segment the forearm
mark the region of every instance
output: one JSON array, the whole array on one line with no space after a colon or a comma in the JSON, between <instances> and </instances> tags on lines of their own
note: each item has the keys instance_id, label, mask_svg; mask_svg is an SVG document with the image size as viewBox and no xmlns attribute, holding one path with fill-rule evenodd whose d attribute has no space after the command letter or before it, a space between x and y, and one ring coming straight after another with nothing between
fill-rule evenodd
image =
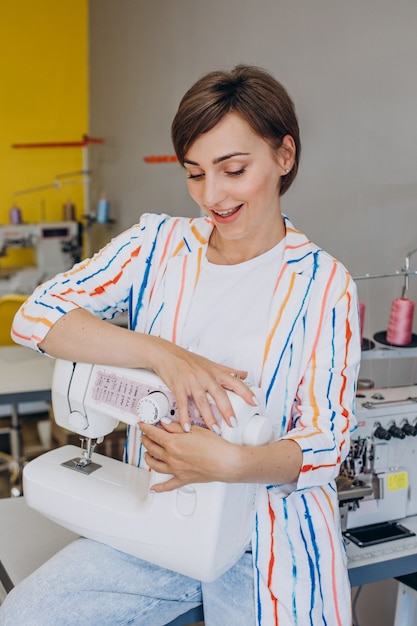
<instances>
[{"instance_id":1,"label":"forearm","mask_svg":"<svg viewBox=\"0 0 417 626\"><path fill-rule=\"evenodd\" d=\"M237 482L246 482L268 484L288 484L297 482L302 464L302 452L300 446L295 442L291 440L282 440L266 445L250 447L240 446L237 453L238 459L236 466L237 476L236 475Z\"/></svg>"},{"instance_id":2,"label":"forearm","mask_svg":"<svg viewBox=\"0 0 417 626\"><path fill-rule=\"evenodd\" d=\"M102 320L81 308L69 312L63 316L55 323L38 347L51 356L72 361L129 367L144 367L152 369L152 352L157 350L158 339L145 334L134 332Z\"/></svg>"}]
</instances>

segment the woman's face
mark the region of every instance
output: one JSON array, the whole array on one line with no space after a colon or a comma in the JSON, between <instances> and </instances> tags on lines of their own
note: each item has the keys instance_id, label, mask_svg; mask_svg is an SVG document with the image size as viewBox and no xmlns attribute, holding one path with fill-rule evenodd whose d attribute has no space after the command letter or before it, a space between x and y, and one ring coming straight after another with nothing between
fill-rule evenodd
<instances>
[{"instance_id":1,"label":"woman's face","mask_svg":"<svg viewBox=\"0 0 417 626\"><path fill-rule=\"evenodd\" d=\"M190 195L204 212L213 220L222 238L230 240L252 240L254 236L259 240L269 241L271 234L279 228L282 238L282 219L280 209L279 186L280 179L293 164L293 152L281 149L274 153L266 141L258 135L242 117L235 113L229 113L213 129L197 138L188 151L184 164L188 176L187 181ZM293 139L289 136L285 136L284 141L289 149L293 149Z\"/></svg>"}]
</instances>

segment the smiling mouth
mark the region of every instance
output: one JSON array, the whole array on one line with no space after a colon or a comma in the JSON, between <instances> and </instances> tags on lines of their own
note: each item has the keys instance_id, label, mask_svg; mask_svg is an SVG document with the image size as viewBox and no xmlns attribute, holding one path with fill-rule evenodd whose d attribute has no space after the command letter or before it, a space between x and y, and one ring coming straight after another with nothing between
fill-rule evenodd
<instances>
[{"instance_id":1,"label":"smiling mouth","mask_svg":"<svg viewBox=\"0 0 417 626\"><path fill-rule=\"evenodd\" d=\"M212 211L215 215L220 217L223 218L228 217L239 211L242 206L241 204L236 207L234 207L225 211L220 211L212 210Z\"/></svg>"}]
</instances>

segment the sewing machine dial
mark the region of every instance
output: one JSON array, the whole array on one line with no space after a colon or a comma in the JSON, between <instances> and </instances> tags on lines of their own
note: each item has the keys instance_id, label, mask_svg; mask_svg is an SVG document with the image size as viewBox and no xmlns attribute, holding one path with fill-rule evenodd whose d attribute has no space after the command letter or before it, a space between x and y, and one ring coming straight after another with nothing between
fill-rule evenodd
<instances>
[{"instance_id":1,"label":"sewing machine dial","mask_svg":"<svg viewBox=\"0 0 417 626\"><path fill-rule=\"evenodd\" d=\"M150 424L157 424L162 418L167 416L170 408L168 398L162 391L154 391L139 400L136 410L140 421Z\"/></svg>"}]
</instances>

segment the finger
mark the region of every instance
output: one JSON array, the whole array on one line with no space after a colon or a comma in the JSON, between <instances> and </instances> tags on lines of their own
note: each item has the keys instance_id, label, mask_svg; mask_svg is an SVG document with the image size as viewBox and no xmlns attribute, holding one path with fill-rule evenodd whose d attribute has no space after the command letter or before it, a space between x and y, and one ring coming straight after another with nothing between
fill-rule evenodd
<instances>
[{"instance_id":1,"label":"finger","mask_svg":"<svg viewBox=\"0 0 417 626\"><path fill-rule=\"evenodd\" d=\"M246 371L240 370L236 370L232 369L226 373L230 375L230 376L235 377L239 380L244 380L247 378L248 372Z\"/></svg>"},{"instance_id":2,"label":"finger","mask_svg":"<svg viewBox=\"0 0 417 626\"><path fill-rule=\"evenodd\" d=\"M232 400L226 390L234 392L250 405L255 406L259 404L253 392L245 382L234 372L227 372L222 378L218 379L218 384L212 385L209 389L210 395L222 417L231 428L237 425L235 412L232 404Z\"/></svg>"},{"instance_id":3,"label":"finger","mask_svg":"<svg viewBox=\"0 0 417 626\"><path fill-rule=\"evenodd\" d=\"M188 409L188 396L183 390L179 391L173 389L174 394L177 404L178 418L184 432L190 432L191 426Z\"/></svg>"},{"instance_id":4,"label":"finger","mask_svg":"<svg viewBox=\"0 0 417 626\"><path fill-rule=\"evenodd\" d=\"M148 451L146 451L144 457L147 464L150 469L153 470L159 474L171 474L172 472L168 468L167 464L165 462Z\"/></svg>"},{"instance_id":5,"label":"finger","mask_svg":"<svg viewBox=\"0 0 417 626\"><path fill-rule=\"evenodd\" d=\"M258 405L258 401L255 394L251 388L239 375L234 372L229 372L229 375L222 379L221 383L224 388L234 392L245 400L249 404L256 406Z\"/></svg>"},{"instance_id":6,"label":"finger","mask_svg":"<svg viewBox=\"0 0 417 626\"><path fill-rule=\"evenodd\" d=\"M167 439L170 435L162 429L154 426L144 425L142 432L142 441L143 445L148 452L154 457L159 459L163 459L165 455L166 451L167 443L168 443Z\"/></svg>"},{"instance_id":7,"label":"finger","mask_svg":"<svg viewBox=\"0 0 417 626\"><path fill-rule=\"evenodd\" d=\"M175 434L183 434L184 430L183 429L179 423L168 418L163 418L160 423L164 430L170 433Z\"/></svg>"},{"instance_id":8,"label":"finger","mask_svg":"<svg viewBox=\"0 0 417 626\"><path fill-rule=\"evenodd\" d=\"M209 392L211 398L211 402L213 402L221 416L231 428L236 425L236 416L229 397L225 389L222 385L213 385ZM216 427L212 426L212 430L218 434L220 434L221 430L216 421ZM211 415L213 414L210 406Z\"/></svg>"},{"instance_id":9,"label":"finger","mask_svg":"<svg viewBox=\"0 0 417 626\"><path fill-rule=\"evenodd\" d=\"M217 433L215 434L220 434L220 429L217 421L213 413L212 406L209 401L207 394L205 390L193 393L193 398L200 415L203 419L205 424L209 429ZM221 387L218 388L221 390Z\"/></svg>"},{"instance_id":10,"label":"finger","mask_svg":"<svg viewBox=\"0 0 417 626\"><path fill-rule=\"evenodd\" d=\"M162 460L163 456L163 449L156 446L150 441L148 445L150 446L145 449L144 455L144 459L148 467L153 470L157 471L161 473L171 473L166 469L166 463Z\"/></svg>"},{"instance_id":11,"label":"finger","mask_svg":"<svg viewBox=\"0 0 417 626\"><path fill-rule=\"evenodd\" d=\"M162 429L154 425L147 424L143 422L139 422L139 427L142 433L142 440L144 436L149 440L163 447L167 440L167 433Z\"/></svg>"},{"instance_id":12,"label":"finger","mask_svg":"<svg viewBox=\"0 0 417 626\"><path fill-rule=\"evenodd\" d=\"M153 493L161 493L173 490L183 486L183 483L176 478L172 476L169 480L151 485L150 490Z\"/></svg>"}]
</instances>

